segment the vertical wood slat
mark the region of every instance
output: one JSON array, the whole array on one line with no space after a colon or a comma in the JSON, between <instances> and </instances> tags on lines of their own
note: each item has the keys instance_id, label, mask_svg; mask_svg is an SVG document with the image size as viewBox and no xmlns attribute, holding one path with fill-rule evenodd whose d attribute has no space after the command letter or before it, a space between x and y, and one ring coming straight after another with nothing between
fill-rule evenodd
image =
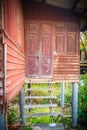
<instances>
[{"instance_id":1,"label":"vertical wood slat","mask_svg":"<svg viewBox=\"0 0 87 130\"><path fill-rule=\"evenodd\" d=\"M4 104L4 47L2 43L2 39L0 39L0 109L3 111L2 109L1 109L3 104ZM0 110L0 112L1 114L2 112ZM4 108L3 107L3 109L4 109Z\"/></svg>"},{"instance_id":2,"label":"vertical wood slat","mask_svg":"<svg viewBox=\"0 0 87 130\"><path fill-rule=\"evenodd\" d=\"M0 92L1 90L0 96L4 96L2 95L3 89L3 46L1 42L0 43Z\"/></svg>"}]
</instances>

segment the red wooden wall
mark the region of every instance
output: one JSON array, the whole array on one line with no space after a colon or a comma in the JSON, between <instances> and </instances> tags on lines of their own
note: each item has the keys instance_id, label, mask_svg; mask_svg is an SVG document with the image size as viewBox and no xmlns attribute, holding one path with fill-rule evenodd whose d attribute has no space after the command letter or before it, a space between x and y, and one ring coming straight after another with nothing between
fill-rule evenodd
<instances>
[{"instance_id":1,"label":"red wooden wall","mask_svg":"<svg viewBox=\"0 0 87 130\"><path fill-rule=\"evenodd\" d=\"M53 81L56 82L78 82L79 80L79 18L78 14L76 14L69 10L66 10L55 7L40 3L41 2L36 2L36 3L31 1L29 4L29 1L26 1L25 5L24 10L25 21L27 21L29 21L31 23L35 21L43 23L44 22L49 22L49 24L52 24L52 29L53 33L52 37L53 51L53 58L52 56L53 62ZM27 33L29 25L29 24L28 23L25 22L25 24L27 24L28 24L28 25L25 29L25 32ZM30 34L27 34L28 35L24 38L27 39L29 35ZM27 40L26 43L27 45Z\"/></svg>"},{"instance_id":2,"label":"red wooden wall","mask_svg":"<svg viewBox=\"0 0 87 130\"><path fill-rule=\"evenodd\" d=\"M24 46L24 19L22 7L21 2L21 0L4 0L3 5L4 21L4 43L7 44L7 48L6 71L6 95L7 101L11 101L12 100L14 96L16 96L23 86L23 85L25 81L25 63Z\"/></svg>"},{"instance_id":3,"label":"red wooden wall","mask_svg":"<svg viewBox=\"0 0 87 130\"><path fill-rule=\"evenodd\" d=\"M4 61L3 60L3 54L4 50L1 37L0 38L0 111L1 109L2 104L3 106L4 101L3 88L3 83L4 79L3 75L4 71L3 68L4 70L3 65ZM1 35L1 31L0 33ZM1 110L0 112L1 114Z\"/></svg>"}]
</instances>

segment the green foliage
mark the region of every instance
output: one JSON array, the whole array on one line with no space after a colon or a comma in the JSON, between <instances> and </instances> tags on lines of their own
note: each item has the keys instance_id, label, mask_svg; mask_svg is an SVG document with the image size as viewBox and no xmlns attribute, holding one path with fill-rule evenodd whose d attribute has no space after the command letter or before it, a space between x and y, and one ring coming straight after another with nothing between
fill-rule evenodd
<instances>
[{"instance_id":1,"label":"green foliage","mask_svg":"<svg viewBox=\"0 0 87 130\"><path fill-rule=\"evenodd\" d=\"M36 117L32 118L32 122L33 126L35 124L49 124L50 122L50 117L44 116L42 117ZM28 117L27 121L31 120L29 119Z\"/></svg>"},{"instance_id":2,"label":"green foliage","mask_svg":"<svg viewBox=\"0 0 87 130\"><path fill-rule=\"evenodd\" d=\"M71 92L68 91L65 95L65 102L66 104L70 104L71 106L72 101Z\"/></svg>"},{"instance_id":3,"label":"green foliage","mask_svg":"<svg viewBox=\"0 0 87 130\"><path fill-rule=\"evenodd\" d=\"M12 103L11 103L8 108L8 120L9 130L15 130L13 129L20 130L33 130L31 121L29 119L29 123L24 125L19 124L20 116L19 109L18 105L16 105ZM15 129L14 127L15 125ZM17 124L18 124L18 125L17 126Z\"/></svg>"},{"instance_id":4,"label":"green foliage","mask_svg":"<svg viewBox=\"0 0 87 130\"><path fill-rule=\"evenodd\" d=\"M12 102L12 104L18 104L19 102L19 93L14 99Z\"/></svg>"},{"instance_id":5,"label":"green foliage","mask_svg":"<svg viewBox=\"0 0 87 130\"><path fill-rule=\"evenodd\" d=\"M87 50L87 32L81 32L80 35L80 50L82 51L83 50Z\"/></svg>"},{"instance_id":6,"label":"green foliage","mask_svg":"<svg viewBox=\"0 0 87 130\"><path fill-rule=\"evenodd\" d=\"M81 80L83 81L84 85L81 86L81 83L79 89L79 93L77 94L79 94L78 98L79 96L78 108L84 111L87 110L87 74L81 76Z\"/></svg>"},{"instance_id":7,"label":"green foliage","mask_svg":"<svg viewBox=\"0 0 87 130\"><path fill-rule=\"evenodd\" d=\"M19 109L18 106L11 103L8 108L8 125L12 125L18 122L20 119Z\"/></svg>"},{"instance_id":8,"label":"green foliage","mask_svg":"<svg viewBox=\"0 0 87 130\"><path fill-rule=\"evenodd\" d=\"M20 128L20 130L33 130L32 125L33 124L28 124L26 125L22 125Z\"/></svg>"},{"instance_id":9,"label":"green foliage","mask_svg":"<svg viewBox=\"0 0 87 130\"><path fill-rule=\"evenodd\" d=\"M80 128L84 127L82 128L85 130L87 130L87 111L79 110L78 113L78 129L82 130Z\"/></svg>"},{"instance_id":10,"label":"green foliage","mask_svg":"<svg viewBox=\"0 0 87 130\"><path fill-rule=\"evenodd\" d=\"M71 125L71 119L69 118L63 117L59 117L58 122L63 124L65 128L69 128Z\"/></svg>"},{"instance_id":11,"label":"green foliage","mask_svg":"<svg viewBox=\"0 0 87 130\"><path fill-rule=\"evenodd\" d=\"M79 122L78 126L78 130L80 130L81 127L85 127L81 129L87 130L85 129L87 129L87 74L81 76L81 80L83 81L83 85L80 84L79 89L78 103L78 124Z\"/></svg>"},{"instance_id":12,"label":"green foliage","mask_svg":"<svg viewBox=\"0 0 87 130\"><path fill-rule=\"evenodd\" d=\"M72 84L69 84L69 85L68 89L66 85L67 90L65 92L65 104L70 105L71 105L72 101Z\"/></svg>"}]
</instances>

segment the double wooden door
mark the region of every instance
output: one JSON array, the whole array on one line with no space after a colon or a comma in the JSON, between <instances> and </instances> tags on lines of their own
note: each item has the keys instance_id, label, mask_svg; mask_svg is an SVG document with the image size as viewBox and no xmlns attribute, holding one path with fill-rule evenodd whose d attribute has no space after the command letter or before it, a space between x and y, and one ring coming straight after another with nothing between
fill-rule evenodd
<instances>
[{"instance_id":1,"label":"double wooden door","mask_svg":"<svg viewBox=\"0 0 87 130\"><path fill-rule=\"evenodd\" d=\"M25 37L26 45L26 72L27 76L35 78L51 78L52 76L52 54L53 50L52 41L52 24L49 22L44 22L28 21L27 19L26 24L25 33L26 33Z\"/></svg>"}]
</instances>

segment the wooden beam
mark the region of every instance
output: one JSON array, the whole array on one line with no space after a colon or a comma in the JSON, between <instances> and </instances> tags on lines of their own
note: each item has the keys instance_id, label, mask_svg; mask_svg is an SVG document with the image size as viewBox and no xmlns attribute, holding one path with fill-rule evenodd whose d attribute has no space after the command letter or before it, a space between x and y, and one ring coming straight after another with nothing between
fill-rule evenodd
<instances>
[{"instance_id":1,"label":"wooden beam","mask_svg":"<svg viewBox=\"0 0 87 130\"><path fill-rule=\"evenodd\" d=\"M82 17L87 11L87 6L82 12L80 16Z\"/></svg>"},{"instance_id":2,"label":"wooden beam","mask_svg":"<svg viewBox=\"0 0 87 130\"><path fill-rule=\"evenodd\" d=\"M77 6L80 1L81 0L74 0L74 2L71 9L74 10Z\"/></svg>"},{"instance_id":3,"label":"wooden beam","mask_svg":"<svg viewBox=\"0 0 87 130\"><path fill-rule=\"evenodd\" d=\"M82 32L86 30L87 30L87 25L85 25L79 30L82 31Z\"/></svg>"},{"instance_id":4,"label":"wooden beam","mask_svg":"<svg viewBox=\"0 0 87 130\"><path fill-rule=\"evenodd\" d=\"M46 2L46 0L43 0L44 5Z\"/></svg>"}]
</instances>

